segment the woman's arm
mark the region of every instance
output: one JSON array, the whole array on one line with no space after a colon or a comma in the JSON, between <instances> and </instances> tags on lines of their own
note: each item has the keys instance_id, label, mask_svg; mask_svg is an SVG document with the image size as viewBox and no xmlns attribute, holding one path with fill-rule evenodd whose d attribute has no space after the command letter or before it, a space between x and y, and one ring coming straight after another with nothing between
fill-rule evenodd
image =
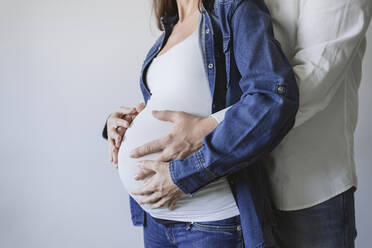
<instances>
[{"instance_id":1,"label":"woman's arm","mask_svg":"<svg viewBox=\"0 0 372 248\"><path fill-rule=\"evenodd\" d=\"M253 0L244 0L239 2L234 11L231 20L233 47L235 62L241 75L239 85L243 92L239 101L231 106L225 114L226 121L219 123L214 130L204 137L201 148L183 160L174 160L169 162L170 175L174 183L185 193L193 193L210 182L220 177L237 171L251 164L270 152L282 139L294 124L294 120L298 107L298 90L294 75L290 65L273 35L271 18L265 6L260 6Z\"/></svg>"}]
</instances>

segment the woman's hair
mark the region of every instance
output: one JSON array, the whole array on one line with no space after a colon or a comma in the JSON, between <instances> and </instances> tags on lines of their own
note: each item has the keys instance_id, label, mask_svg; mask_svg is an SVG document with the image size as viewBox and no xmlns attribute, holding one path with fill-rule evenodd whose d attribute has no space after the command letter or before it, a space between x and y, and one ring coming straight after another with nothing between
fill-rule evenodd
<instances>
[{"instance_id":1,"label":"woman's hair","mask_svg":"<svg viewBox=\"0 0 372 248\"><path fill-rule=\"evenodd\" d=\"M177 1L175 0L153 0L153 10L155 13L156 18L157 26L160 30L163 30L160 19L163 15L167 14L168 15L174 15L178 13ZM213 9L214 0L199 0L199 8L200 10L202 1L204 5L207 10L209 10Z\"/></svg>"}]
</instances>

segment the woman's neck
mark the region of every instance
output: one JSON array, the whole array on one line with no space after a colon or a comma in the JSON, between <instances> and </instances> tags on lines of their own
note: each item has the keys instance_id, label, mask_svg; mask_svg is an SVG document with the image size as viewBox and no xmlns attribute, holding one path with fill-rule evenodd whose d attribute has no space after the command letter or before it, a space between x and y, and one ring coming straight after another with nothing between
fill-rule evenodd
<instances>
[{"instance_id":1,"label":"woman's neck","mask_svg":"<svg viewBox=\"0 0 372 248\"><path fill-rule=\"evenodd\" d=\"M199 0L177 0L178 14L179 20L177 21L181 23L186 20L190 17L194 16L195 14L199 12Z\"/></svg>"}]
</instances>

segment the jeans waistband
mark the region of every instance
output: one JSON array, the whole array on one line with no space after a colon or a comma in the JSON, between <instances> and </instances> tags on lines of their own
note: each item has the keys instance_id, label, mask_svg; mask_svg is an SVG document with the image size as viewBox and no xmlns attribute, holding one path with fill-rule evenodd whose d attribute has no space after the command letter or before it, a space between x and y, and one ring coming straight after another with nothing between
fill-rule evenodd
<instances>
[{"instance_id":1,"label":"jeans waistband","mask_svg":"<svg viewBox=\"0 0 372 248\"><path fill-rule=\"evenodd\" d=\"M180 221L164 219L154 217L148 214L149 217L153 219L157 222L161 224L167 225L172 224L185 224L190 222L188 222ZM225 220L229 219L230 221L230 219L236 221L234 220L240 221L240 215L236 215L236 216L228 218Z\"/></svg>"},{"instance_id":2,"label":"jeans waistband","mask_svg":"<svg viewBox=\"0 0 372 248\"><path fill-rule=\"evenodd\" d=\"M156 218L152 216L150 217L152 218L157 222L161 224L167 225L172 224L186 224L186 222L180 221L170 220L158 218Z\"/></svg>"}]
</instances>

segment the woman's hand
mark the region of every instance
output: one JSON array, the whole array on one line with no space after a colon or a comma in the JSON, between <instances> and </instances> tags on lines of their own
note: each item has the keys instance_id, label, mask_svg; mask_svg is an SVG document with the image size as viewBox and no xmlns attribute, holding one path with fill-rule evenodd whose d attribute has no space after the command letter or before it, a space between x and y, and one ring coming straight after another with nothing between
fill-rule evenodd
<instances>
[{"instance_id":1,"label":"woman's hand","mask_svg":"<svg viewBox=\"0 0 372 248\"><path fill-rule=\"evenodd\" d=\"M151 160L143 160L138 162L138 166L140 167L140 172L135 175L135 180L140 180L145 179L144 186L133 191L131 193L135 195L143 195L144 197L138 201L140 205L146 203L152 204L151 209L162 207L165 203L169 202L168 207L169 210L173 210L178 199L182 193L179 189L173 182L170 175L168 167L168 162L162 162ZM146 178L149 174L154 174L150 177Z\"/></svg>"},{"instance_id":2,"label":"woman's hand","mask_svg":"<svg viewBox=\"0 0 372 248\"><path fill-rule=\"evenodd\" d=\"M144 109L145 105L144 103L140 103L135 106L131 108L122 106L115 112L111 114L107 121L107 132L109 144L109 160L114 163L116 169L118 167L118 151L120 147L121 143L124 138L125 132L130 126L131 123L138 114L140 112Z\"/></svg>"},{"instance_id":3,"label":"woman's hand","mask_svg":"<svg viewBox=\"0 0 372 248\"><path fill-rule=\"evenodd\" d=\"M155 160L160 161L167 162L178 159L183 159L193 153L201 147L203 138L217 126L218 122L212 116L204 117L197 116L181 111L173 111L167 110L155 111L155 109L152 113L155 118L164 121L168 121L173 123L173 130L165 136L147 143L138 147L131 151L131 157L136 158L149 154L157 152L162 152Z\"/></svg>"}]
</instances>

